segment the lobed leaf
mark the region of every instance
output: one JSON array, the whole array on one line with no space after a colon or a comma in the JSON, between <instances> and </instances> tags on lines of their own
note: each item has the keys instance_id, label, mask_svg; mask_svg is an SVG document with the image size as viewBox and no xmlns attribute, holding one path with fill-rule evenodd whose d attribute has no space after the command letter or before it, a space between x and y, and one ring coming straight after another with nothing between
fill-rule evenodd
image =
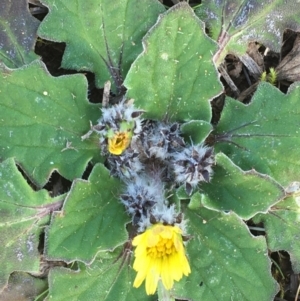
<instances>
[{"instance_id":1,"label":"lobed leaf","mask_svg":"<svg viewBox=\"0 0 300 301\"><path fill-rule=\"evenodd\" d=\"M52 269L49 275L49 284L50 288L49 293L49 299L58 301L73 300L83 300L120 301L137 301L141 300L146 301L156 301L158 297L146 296L144 286L137 289L132 287L135 275L135 273L132 268L127 265L130 258L122 257L117 259L123 252L122 248L118 248L113 254L102 254L96 258L92 265L86 266L83 264L79 264L80 269L77 272L62 268L58 268ZM123 254L123 256L127 256L129 254ZM123 259L125 262L121 263Z\"/></svg>"},{"instance_id":2,"label":"lobed leaf","mask_svg":"<svg viewBox=\"0 0 300 301\"><path fill-rule=\"evenodd\" d=\"M216 51L216 46L214 42L205 35L203 24L195 15L193 11L188 4L183 2L169 9L165 14L160 16L158 21L154 27L148 33L143 40L144 51L132 65L124 83L128 90L127 97L135 99L135 104L146 111L143 117L151 119L166 119L170 121L180 121L201 120L210 122L211 116L211 109L209 100L220 93L222 89L216 70L212 62L212 53Z\"/></svg>"},{"instance_id":3,"label":"lobed leaf","mask_svg":"<svg viewBox=\"0 0 300 301\"><path fill-rule=\"evenodd\" d=\"M279 287L271 274L271 264L270 260L267 256L267 247L263 237L253 237L249 232L246 226L243 222L236 214L232 213L226 214L213 211L204 208L200 208L196 211L192 210L186 210L185 214L188 219L188 231L192 236L187 245L187 251L189 258L192 273L175 284L173 295L180 299L186 299L194 301L207 301L216 300L220 301L235 300L245 301L262 300L273 300Z\"/></svg>"},{"instance_id":4,"label":"lobed leaf","mask_svg":"<svg viewBox=\"0 0 300 301\"><path fill-rule=\"evenodd\" d=\"M48 73L42 62L36 61L27 66L16 70L6 69L0 70L0 156L2 160L13 156L31 180L39 186L44 186L53 170L57 170L61 175L70 180L82 175L88 163L93 157L97 160L101 160L99 148L97 140L89 139L82 141L81 136L90 130L90 120L94 122L102 115L95 105L89 104L87 100L87 83L84 75L74 75L55 78Z\"/></svg>"},{"instance_id":5,"label":"lobed leaf","mask_svg":"<svg viewBox=\"0 0 300 301\"><path fill-rule=\"evenodd\" d=\"M10 68L17 68L30 63L38 57L34 52L34 47L37 34L37 30L40 22L29 13L27 0L19 0L17 1L1 1L0 6L0 61Z\"/></svg>"},{"instance_id":6,"label":"lobed leaf","mask_svg":"<svg viewBox=\"0 0 300 301\"><path fill-rule=\"evenodd\" d=\"M220 141L215 146L215 150L224 152L236 164L245 170L254 169L261 173L266 174L272 177L282 185L286 185L293 181L299 181L300 177L300 165L298 148L295 146L300 144L299 120L300 112L299 100L300 96L300 86L298 83L291 86L286 96L275 87L267 83L261 83L253 97L252 101L249 105L245 105L233 99L227 98L220 120L215 132L217 141Z\"/></svg>"},{"instance_id":7,"label":"lobed leaf","mask_svg":"<svg viewBox=\"0 0 300 301\"><path fill-rule=\"evenodd\" d=\"M296 274L300 272L300 238L299 234L300 220L300 209L299 198L291 196L272 207L267 214L259 214L252 219L256 223L263 222L265 228L268 246L269 249L273 252L284 250L289 252L292 264L293 270Z\"/></svg>"},{"instance_id":8,"label":"lobed leaf","mask_svg":"<svg viewBox=\"0 0 300 301\"><path fill-rule=\"evenodd\" d=\"M196 144L204 143L205 139L206 139L213 128L211 124L209 122L198 120L192 120L190 121L185 123L181 125L181 128L180 128L182 136L183 136L186 142Z\"/></svg>"},{"instance_id":9,"label":"lobed leaf","mask_svg":"<svg viewBox=\"0 0 300 301\"><path fill-rule=\"evenodd\" d=\"M224 211L232 211L244 219L249 219L259 212L267 212L270 208L272 206L285 196L285 191L278 183L268 176L259 173L254 170L244 171L234 164L226 155L220 153L216 155L216 164L213 177L211 183L203 183L201 186L201 192L203 192L202 201L202 205L213 210Z\"/></svg>"},{"instance_id":10,"label":"lobed leaf","mask_svg":"<svg viewBox=\"0 0 300 301\"><path fill-rule=\"evenodd\" d=\"M0 292L7 283L10 273L19 270L38 273L39 269L40 255L38 251L39 240L39 236L42 231L42 227L46 225L49 221L49 216L52 209L61 205L61 202L52 200L45 189L37 192L33 191L16 167L13 159L11 157L0 164L0 260L1 264L0 275Z\"/></svg>"},{"instance_id":11,"label":"lobed leaf","mask_svg":"<svg viewBox=\"0 0 300 301\"><path fill-rule=\"evenodd\" d=\"M80 180L75 180L63 206L62 211L54 213L46 238L47 245L46 252L47 258L70 262L75 260L79 260L85 262L90 262L98 252L112 250L126 241L128 236L124 225L129 222L129 218L125 212L125 210L118 198L122 186L119 180L110 176L108 170L101 164L95 166L90 176L88 181Z\"/></svg>"},{"instance_id":12,"label":"lobed leaf","mask_svg":"<svg viewBox=\"0 0 300 301\"><path fill-rule=\"evenodd\" d=\"M66 47L62 62L62 67L68 69L74 69L78 71L90 71L96 74L96 83L98 87L103 87L104 83L109 79L115 92L119 93L126 75L130 66L137 56L142 50L141 40L148 30L155 22L159 14L165 11L164 7L158 0L80 0L76 1L62 0L42 0L41 2L49 8L49 13L40 25L38 33L43 38L54 41L65 42Z\"/></svg>"},{"instance_id":13,"label":"lobed leaf","mask_svg":"<svg viewBox=\"0 0 300 301\"><path fill-rule=\"evenodd\" d=\"M204 0L201 5L194 11L206 24L209 29L212 38L219 42L219 50L214 59L218 66L229 52L237 55L241 55L245 53L249 42L254 41L260 42L271 49L276 52L280 52L281 42L283 33L287 28L298 32L300 28L300 20L299 16L300 10L300 6L295 1L269 0L265 1L255 0L250 0L246 1L242 0Z\"/></svg>"}]
</instances>

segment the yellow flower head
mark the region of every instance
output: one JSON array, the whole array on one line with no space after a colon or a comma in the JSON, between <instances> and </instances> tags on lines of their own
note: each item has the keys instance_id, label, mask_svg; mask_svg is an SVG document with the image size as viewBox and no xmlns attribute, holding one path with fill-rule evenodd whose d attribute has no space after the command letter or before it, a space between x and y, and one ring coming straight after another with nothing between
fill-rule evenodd
<instances>
[{"instance_id":1,"label":"yellow flower head","mask_svg":"<svg viewBox=\"0 0 300 301\"><path fill-rule=\"evenodd\" d=\"M113 136L108 138L108 149L111 154L117 155L121 155L125 149L129 146L131 140L131 136L132 136L130 132L115 132Z\"/></svg>"},{"instance_id":2,"label":"yellow flower head","mask_svg":"<svg viewBox=\"0 0 300 301\"><path fill-rule=\"evenodd\" d=\"M184 246L182 240L182 232L180 228L176 226L165 225L161 224L157 224L147 229L144 233L137 236L133 239L132 245L136 246L135 253L135 260L133 266L133 268L137 273L133 286L138 288L146 278L146 293L149 295L155 293L159 279L161 279L165 289L170 290L173 286L174 280L179 281L183 276L183 274L187 276L191 271L185 252Z\"/></svg>"}]
</instances>

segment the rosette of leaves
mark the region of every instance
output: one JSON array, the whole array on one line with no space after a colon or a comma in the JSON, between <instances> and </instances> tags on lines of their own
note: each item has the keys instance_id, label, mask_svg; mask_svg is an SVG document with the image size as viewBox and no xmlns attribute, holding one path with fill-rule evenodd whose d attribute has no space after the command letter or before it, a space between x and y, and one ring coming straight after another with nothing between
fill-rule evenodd
<instances>
[{"instance_id":1,"label":"rosette of leaves","mask_svg":"<svg viewBox=\"0 0 300 301\"><path fill-rule=\"evenodd\" d=\"M205 33L204 26L187 3L180 3L161 15L166 9L157 1L83 1L43 0L50 10L38 33L45 38L66 42L67 46L63 60L63 66L83 71L95 71L97 84L100 88L107 79L113 80L115 92L121 93L124 78L128 97L134 98L136 106L147 111L144 118L182 124L182 134L188 144L206 142L213 138L216 163L213 167L214 175L210 183L201 183L195 190L193 195L188 196L182 187L171 187L169 201L175 203L187 221L187 231L191 236L187 244L187 253L192 271L191 275L177 283L169 293L168 298L195 300L272 300L279 289L271 274L271 261L267 255L268 249L277 250L285 249L293 255L293 267L300 268L296 242L288 249L288 242L296 236L294 227L286 227L286 240L278 241L271 229L280 225L281 217L288 222L292 219L299 219L299 205L295 200L286 199L287 193L283 187L299 178L297 155L295 145L299 145L298 120L299 85L294 85L285 96L269 84L261 84L248 107L228 98L219 123L212 133L210 100L221 93L222 89L212 57L219 48ZM8 262L1 274L1 286L16 282L10 274L17 270L39 274L38 240L42 229L47 225L45 251L46 260L67 262L70 268L56 267L50 270L48 298L55 300L78 300L92 298L102 300L156 300L158 296L146 296L143 288L136 289L131 286L135 276L131 268L131 240L136 233L118 197L124 192L122 181L110 176L110 171L103 165L97 138L93 135L84 141L80 139L100 117L99 106L90 104L87 99L87 82L83 74L53 78L40 61L26 62L19 70L6 66L0 69L0 156L3 161L0 166L1 201L0 205L2 250L3 262ZM30 181L36 184L37 190L46 183L54 170L74 183L68 193L57 198L50 197L44 190L32 191L10 157L13 157ZM267 238L252 236L244 221L251 218L265 222ZM94 168L87 180L81 179L89 161ZM275 209L280 210L279 219L272 219ZM40 292L41 283L36 283L36 291ZM293 212L287 215L289 206L293 207ZM275 6L263 6L271 11ZM223 1L215 1L219 8ZM296 18L291 22L298 26ZM131 22L137 16L138 22ZM290 155L287 160L286 149Z\"/></svg>"}]
</instances>

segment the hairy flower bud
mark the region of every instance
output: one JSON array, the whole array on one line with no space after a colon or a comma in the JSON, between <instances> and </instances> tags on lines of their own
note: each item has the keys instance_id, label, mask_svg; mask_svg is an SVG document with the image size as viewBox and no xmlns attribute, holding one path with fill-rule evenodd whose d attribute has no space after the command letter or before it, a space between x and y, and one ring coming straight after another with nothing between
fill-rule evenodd
<instances>
[{"instance_id":1,"label":"hairy flower bud","mask_svg":"<svg viewBox=\"0 0 300 301\"><path fill-rule=\"evenodd\" d=\"M141 121L140 117L144 111L135 109L131 100L127 101L127 103L125 99L119 103L111 107L106 108L102 108L102 117L98 120L98 124L93 127L93 130L100 135L100 144L103 155L104 154L110 153L114 155L121 155L130 144L132 137L139 134L141 130Z\"/></svg>"},{"instance_id":2,"label":"hairy flower bud","mask_svg":"<svg viewBox=\"0 0 300 301\"><path fill-rule=\"evenodd\" d=\"M139 173L144 169L144 167L140 161L139 158L139 153L135 151L130 148L128 148L120 155L109 155L107 160L111 173L112 176L115 176L122 179L132 179L137 178Z\"/></svg>"},{"instance_id":3,"label":"hairy flower bud","mask_svg":"<svg viewBox=\"0 0 300 301\"><path fill-rule=\"evenodd\" d=\"M140 135L140 139L142 147L144 153L148 158L152 157L157 158L163 160L169 157L172 152L176 151L180 147L184 146L184 142L182 138L179 134L179 123L170 124L166 124L154 121L149 121L143 125L143 129Z\"/></svg>"},{"instance_id":4,"label":"hairy flower bud","mask_svg":"<svg viewBox=\"0 0 300 301\"><path fill-rule=\"evenodd\" d=\"M132 135L131 131L117 132L119 131L113 132L113 130L111 134L109 131L107 135L108 141L108 152L114 155L121 155L124 151L129 145L131 140Z\"/></svg>"},{"instance_id":5,"label":"hairy flower bud","mask_svg":"<svg viewBox=\"0 0 300 301\"><path fill-rule=\"evenodd\" d=\"M125 206L127 211L132 217L133 224L138 225L142 221L143 224L145 219L149 219L149 213L152 207L156 204L157 200L162 193L162 190L160 185L156 183L151 179L147 177L139 177L133 182L129 182L127 186L126 192L120 196L122 202Z\"/></svg>"},{"instance_id":6,"label":"hairy flower bud","mask_svg":"<svg viewBox=\"0 0 300 301\"><path fill-rule=\"evenodd\" d=\"M215 162L214 159L213 148L201 145L192 146L185 148L180 152L173 155L173 169L175 177L175 181L181 184L185 184L186 190L189 195L192 193L193 188L203 181L205 182L209 182L211 178L213 173L212 166Z\"/></svg>"}]
</instances>

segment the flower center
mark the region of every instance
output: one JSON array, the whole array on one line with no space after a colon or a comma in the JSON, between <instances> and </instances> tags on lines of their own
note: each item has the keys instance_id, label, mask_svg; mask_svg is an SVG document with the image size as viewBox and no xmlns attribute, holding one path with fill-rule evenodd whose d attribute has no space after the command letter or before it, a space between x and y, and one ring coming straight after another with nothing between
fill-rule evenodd
<instances>
[{"instance_id":1,"label":"flower center","mask_svg":"<svg viewBox=\"0 0 300 301\"><path fill-rule=\"evenodd\" d=\"M176 252L176 250L173 242L172 239L169 239L161 238L157 244L155 246L147 248L147 255L151 257L152 258L160 258L167 257L171 255Z\"/></svg>"},{"instance_id":2,"label":"flower center","mask_svg":"<svg viewBox=\"0 0 300 301\"><path fill-rule=\"evenodd\" d=\"M129 133L125 132L116 132L114 136L113 137L108 139L108 148L109 152L115 155L119 155L129 146L130 142L130 137Z\"/></svg>"},{"instance_id":3,"label":"flower center","mask_svg":"<svg viewBox=\"0 0 300 301\"><path fill-rule=\"evenodd\" d=\"M122 147L122 145L125 141L126 137L125 138L125 133L122 133L118 134L118 135L115 142L116 147Z\"/></svg>"}]
</instances>

